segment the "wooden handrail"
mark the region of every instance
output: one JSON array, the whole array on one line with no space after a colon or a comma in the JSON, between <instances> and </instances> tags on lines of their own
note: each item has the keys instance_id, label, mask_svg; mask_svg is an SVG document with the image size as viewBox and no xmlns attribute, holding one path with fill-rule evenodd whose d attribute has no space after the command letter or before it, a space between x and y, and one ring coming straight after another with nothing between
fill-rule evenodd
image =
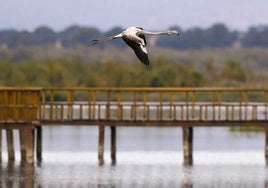
<instances>
[{"instance_id":1,"label":"wooden handrail","mask_svg":"<svg viewBox=\"0 0 268 188\"><path fill-rule=\"evenodd\" d=\"M268 88L174 88L130 87L112 88L104 87L87 87L39 88L22 88L0 87L0 122L15 121L40 121L53 122L57 121L62 122L67 122L81 121L85 122L104 121L168 121L172 122L177 121L239 121L243 122L254 121L268 121Z\"/></svg>"},{"instance_id":2,"label":"wooden handrail","mask_svg":"<svg viewBox=\"0 0 268 188\"><path fill-rule=\"evenodd\" d=\"M0 123L19 123L17 122L26 123L31 123L38 122L39 120L39 116L38 112L39 108L39 104L41 88L18 88L4 87L0 87Z\"/></svg>"},{"instance_id":3,"label":"wooden handrail","mask_svg":"<svg viewBox=\"0 0 268 188\"><path fill-rule=\"evenodd\" d=\"M265 113L267 111L268 89L234 88L147 88L117 88L95 87L93 88L43 88L42 92L50 93L54 95L58 92L65 93L66 100L61 101L53 100L55 104L62 102L61 110L65 108L68 102L67 112L62 117L67 116L69 120L97 120L108 121L112 120L121 121L136 121L140 120L145 121L248 121L257 120L266 121L268 117ZM263 107L264 114L260 119L258 115ZM82 100L79 100L83 93L88 96ZM74 105L79 105L79 110L74 110ZM82 109L88 109L85 114ZM76 111L76 118L72 113ZM258 97L251 97L250 95L255 95ZM54 120L51 117L46 120ZM85 105L83 102L88 101ZM45 104L42 105L48 104L48 100ZM62 121L66 120L64 117ZM50 112L54 110L52 108Z\"/></svg>"}]
</instances>

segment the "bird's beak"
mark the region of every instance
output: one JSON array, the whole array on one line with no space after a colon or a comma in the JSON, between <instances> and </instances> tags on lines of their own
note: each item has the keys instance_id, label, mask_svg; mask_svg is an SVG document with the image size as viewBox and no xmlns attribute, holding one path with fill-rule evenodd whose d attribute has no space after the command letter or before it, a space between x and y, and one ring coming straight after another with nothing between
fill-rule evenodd
<instances>
[{"instance_id":1,"label":"bird's beak","mask_svg":"<svg viewBox=\"0 0 268 188\"><path fill-rule=\"evenodd\" d=\"M178 31L176 30L172 30L172 32L171 30L172 34L180 35Z\"/></svg>"}]
</instances>

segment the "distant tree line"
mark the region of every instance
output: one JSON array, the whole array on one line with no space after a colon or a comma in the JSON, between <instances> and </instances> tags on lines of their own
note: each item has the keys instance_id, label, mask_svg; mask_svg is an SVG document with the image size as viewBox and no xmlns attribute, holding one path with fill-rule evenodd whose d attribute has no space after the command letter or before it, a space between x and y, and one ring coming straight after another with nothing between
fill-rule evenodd
<instances>
[{"instance_id":1,"label":"distant tree line","mask_svg":"<svg viewBox=\"0 0 268 188\"><path fill-rule=\"evenodd\" d=\"M175 36L167 37L157 37L153 45L164 47L168 47L182 50L193 49L201 49L205 47L212 47L221 48L230 47L236 44L238 44L243 47L268 47L268 26L258 26L250 27L246 32L236 31L231 31L228 27L221 23L217 23L208 28L204 29L198 27L184 30L177 26L170 27L170 29L180 30L181 36L180 40L174 40ZM105 32L101 32L98 28L92 27L74 26L69 27L62 31L56 32L51 28L44 26L39 27L32 31L4 30L0 31L0 46L4 47L13 48L20 46L36 46L52 44L57 44L66 48L78 45L90 45L90 40L100 37L114 35L119 33L124 29L119 27L115 27ZM118 47L122 47L126 44L119 40L112 43L114 45Z\"/></svg>"},{"instance_id":2,"label":"distant tree line","mask_svg":"<svg viewBox=\"0 0 268 188\"><path fill-rule=\"evenodd\" d=\"M5 86L38 86L45 87L52 86L57 87L68 86L66 87L77 86L94 87L99 86L122 87L142 87L146 86L155 87L208 87L206 86L229 87L256 86L259 80L264 80L259 84L267 85L267 74L254 73L247 70L242 67L241 62L233 60L228 60L224 62L221 68L217 67L214 61L208 60L201 62L203 68L201 69L192 64L170 63L165 57L160 57L152 61L153 66L150 70L145 69L143 65L134 63L126 64L115 61L111 61L86 63L80 58L70 59L50 59L52 60L43 59L27 61L19 63L11 63L8 61L0 60L0 68L2 72L0 75L0 85Z\"/></svg>"}]
</instances>

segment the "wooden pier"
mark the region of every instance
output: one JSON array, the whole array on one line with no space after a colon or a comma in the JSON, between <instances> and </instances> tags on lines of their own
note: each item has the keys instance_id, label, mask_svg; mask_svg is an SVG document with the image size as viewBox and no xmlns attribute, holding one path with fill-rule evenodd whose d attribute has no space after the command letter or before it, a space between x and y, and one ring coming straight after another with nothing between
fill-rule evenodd
<instances>
[{"instance_id":1,"label":"wooden pier","mask_svg":"<svg viewBox=\"0 0 268 188\"><path fill-rule=\"evenodd\" d=\"M193 139L195 126L249 126L260 126L264 128L265 136L265 149L264 147L266 161L268 161L268 89L228 88L22 88L0 87L0 126L1 130L0 139L0 156L1 158L2 130L6 131L8 158L9 162L15 160L13 137L13 130L18 129L20 134L21 155L22 161L32 164L35 158L42 161L42 126L77 126L82 125L95 126L99 126L99 141L98 158L101 165L103 163L105 127L110 127L111 131L111 153L112 163L116 164L116 128L119 126L139 126L182 127L182 131L184 162L185 165L193 165Z\"/></svg>"},{"instance_id":2,"label":"wooden pier","mask_svg":"<svg viewBox=\"0 0 268 188\"><path fill-rule=\"evenodd\" d=\"M0 135L0 148L2 148L2 130L6 130L7 147L8 157L8 161L14 161L15 159L14 140L13 142L14 137L13 133L16 128L19 131L21 154L22 161L29 163L34 163L34 152L35 134L35 130L40 131L40 121L38 116L40 95L41 88L24 88L26 89L18 88L0 88L0 126L1 130ZM37 134L38 145L42 144L41 143L40 138L40 133ZM0 157L2 160L2 151L0 151L1 154ZM40 154L37 156L40 157Z\"/></svg>"}]
</instances>

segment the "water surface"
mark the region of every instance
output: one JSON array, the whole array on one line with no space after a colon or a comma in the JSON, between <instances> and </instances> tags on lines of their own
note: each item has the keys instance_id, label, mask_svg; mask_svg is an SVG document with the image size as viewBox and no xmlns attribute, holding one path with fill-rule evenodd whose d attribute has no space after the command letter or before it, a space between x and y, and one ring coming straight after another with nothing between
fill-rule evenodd
<instances>
[{"instance_id":1,"label":"water surface","mask_svg":"<svg viewBox=\"0 0 268 188\"><path fill-rule=\"evenodd\" d=\"M186 167L182 166L182 134L180 128L131 128L121 127L117 129L117 165L111 165L110 154L109 150L110 132L109 127L106 128L105 149L105 163L102 167L98 165L97 152L98 128L94 127L43 127L43 159L42 163L35 163L33 167L20 164L19 155L17 151L15 163L6 163L6 153L4 153L1 168L1 187L205 187L267 187L267 169L265 165L264 154L264 135L261 133L251 133L243 134L230 132L228 128L194 128L194 167ZM18 151L18 140L16 140L16 148Z\"/></svg>"}]
</instances>

